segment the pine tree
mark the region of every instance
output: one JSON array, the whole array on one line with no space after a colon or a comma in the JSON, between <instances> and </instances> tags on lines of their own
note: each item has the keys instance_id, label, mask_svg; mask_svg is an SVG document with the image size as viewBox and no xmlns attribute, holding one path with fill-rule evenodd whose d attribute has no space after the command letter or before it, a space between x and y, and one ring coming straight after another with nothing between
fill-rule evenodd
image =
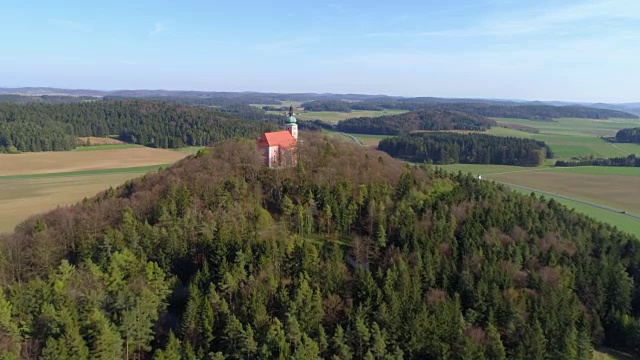
<instances>
[{"instance_id":1,"label":"pine tree","mask_svg":"<svg viewBox=\"0 0 640 360\"><path fill-rule=\"evenodd\" d=\"M339 359L348 360L352 359L352 353L350 348L346 342L345 337L344 331L340 325L337 325L334 334L332 338L331 345L333 355Z\"/></svg>"},{"instance_id":2,"label":"pine tree","mask_svg":"<svg viewBox=\"0 0 640 360\"><path fill-rule=\"evenodd\" d=\"M541 326L538 320L536 319L531 326L528 336L526 336L526 343L523 345L527 352L528 358L532 360L545 360L547 352L546 345L546 340Z\"/></svg>"},{"instance_id":3,"label":"pine tree","mask_svg":"<svg viewBox=\"0 0 640 360\"><path fill-rule=\"evenodd\" d=\"M10 302L5 299L3 295L0 295L0 334L2 334L2 351L0 354L0 360L17 360L20 355L20 341L21 339L19 330L15 322L11 319L12 306Z\"/></svg>"},{"instance_id":4,"label":"pine tree","mask_svg":"<svg viewBox=\"0 0 640 360\"><path fill-rule=\"evenodd\" d=\"M182 360L180 342L174 335L173 331L170 331L169 338L164 351L160 350L157 351L154 357L154 360Z\"/></svg>"},{"instance_id":5,"label":"pine tree","mask_svg":"<svg viewBox=\"0 0 640 360\"><path fill-rule=\"evenodd\" d=\"M305 334L303 334L299 346L297 346L295 351L292 357L297 360L304 360L319 359L319 349L317 343Z\"/></svg>"},{"instance_id":6,"label":"pine tree","mask_svg":"<svg viewBox=\"0 0 640 360\"><path fill-rule=\"evenodd\" d=\"M39 359L46 360L74 360L69 355L66 345L62 339L57 340L50 336L45 343L44 347L40 354Z\"/></svg>"},{"instance_id":7,"label":"pine tree","mask_svg":"<svg viewBox=\"0 0 640 360\"><path fill-rule=\"evenodd\" d=\"M269 353L268 357L273 358L280 358L285 359L289 358L290 350L289 344L287 342L287 338L282 325L280 321L276 318L275 318L267 333L266 337L266 341L267 349Z\"/></svg>"},{"instance_id":8,"label":"pine tree","mask_svg":"<svg viewBox=\"0 0 640 360\"><path fill-rule=\"evenodd\" d=\"M91 328L90 333L91 345L90 358L93 359L100 360L121 359L123 356L123 342L117 329L114 325L109 323L109 320L97 309L93 311L90 320Z\"/></svg>"},{"instance_id":9,"label":"pine tree","mask_svg":"<svg viewBox=\"0 0 640 360\"><path fill-rule=\"evenodd\" d=\"M254 358L257 352L258 348L258 344L254 338L254 332L251 326L247 324L244 334L243 344L242 346L244 354L244 359L249 359Z\"/></svg>"},{"instance_id":10,"label":"pine tree","mask_svg":"<svg viewBox=\"0 0 640 360\"><path fill-rule=\"evenodd\" d=\"M371 326L371 346L370 344L371 353L375 359L384 359L387 352L387 346L385 336L376 322L373 322Z\"/></svg>"},{"instance_id":11,"label":"pine tree","mask_svg":"<svg viewBox=\"0 0 640 360\"><path fill-rule=\"evenodd\" d=\"M233 315L231 315L224 329L223 338L224 342L225 354L226 355L233 358L242 358L241 347L245 336L243 327L240 321Z\"/></svg>"},{"instance_id":12,"label":"pine tree","mask_svg":"<svg viewBox=\"0 0 640 360\"><path fill-rule=\"evenodd\" d=\"M488 359L495 360L502 360L506 359L506 352L504 347L500 339L500 335L497 329L490 323L487 328L487 337L488 343L486 347L486 355Z\"/></svg>"}]
</instances>

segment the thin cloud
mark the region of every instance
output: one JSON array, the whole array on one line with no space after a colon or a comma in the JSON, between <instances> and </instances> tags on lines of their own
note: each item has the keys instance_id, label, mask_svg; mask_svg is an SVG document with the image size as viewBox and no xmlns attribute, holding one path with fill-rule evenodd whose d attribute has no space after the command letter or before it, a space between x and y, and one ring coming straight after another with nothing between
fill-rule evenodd
<instances>
[{"instance_id":1,"label":"thin cloud","mask_svg":"<svg viewBox=\"0 0 640 360\"><path fill-rule=\"evenodd\" d=\"M493 18L478 25L470 27L418 32L386 32L368 34L364 37L472 37L495 36L507 36L531 34L550 30L559 31L579 22L590 21L599 23L609 20L640 20L640 2L633 0L597 0L584 3L571 5L558 8L548 8L544 10L505 14L499 17Z\"/></svg>"},{"instance_id":2,"label":"thin cloud","mask_svg":"<svg viewBox=\"0 0 640 360\"><path fill-rule=\"evenodd\" d=\"M92 32L91 28L87 25L82 23L68 20L58 19L49 19L48 24L64 30L81 33L88 33Z\"/></svg>"},{"instance_id":3,"label":"thin cloud","mask_svg":"<svg viewBox=\"0 0 640 360\"><path fill-rule=\"evenodd\" d=\"M282 41L277 41L269 43L265 43L259 44L255 46L255 50L262 53L267 54L287 54L300 53L304 51L304 47L314 40L309 39L300 39L296 40Z\"/></svg>"},{"instance_id":4,"label":"thin cloud","mask_svg":"<svg viewBox=\"0 0 640 360\"><path fill-rule=\"evenodd\" d=\"M157 21L159 22L156 22L153 29L149 31L149 35L151 36L155 36L168 30L168 24L165 22Z\"/></svg>"}]
</instances>

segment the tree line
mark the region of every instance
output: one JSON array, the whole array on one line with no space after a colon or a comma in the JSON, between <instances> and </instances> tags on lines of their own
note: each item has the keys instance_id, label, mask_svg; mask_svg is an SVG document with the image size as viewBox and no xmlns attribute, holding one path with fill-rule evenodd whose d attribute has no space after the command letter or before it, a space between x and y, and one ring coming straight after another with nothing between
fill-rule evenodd
<instances>
[{"instance_id":1,"label":"tree line","mask_svg":"<svg viewBox=\"0 0 640 360\"><path fill-rule=\"evenodd\" d=\"M341 121L337 124L336 128L340 131L351 133L386 135L397 135L401 133L406 133L419 130L466 130L483 131L488 129L496 124L494 120L457 111L441 110L422 110L394 115L388 115L377 117L361 117L353 118Z\"/></svg>"},{"instance_id":2,"label":"tree line","mask_svg":"<svg viewBox=\"0 0 640 360\"><path fill-rule=\"evenodd\" d=\"M5 359L221 359L225 358L454 359L570 359L591 360L593 344L638 352L640 325L640 249L637 238L572 211L552 200L514 193L499 185L425 166L407 167L385 154L303 132L297 167L274 170L264 167L252 141L223 141L163 171L140 178L75 205L28 219L0 241L0 311L1 351Z\"/></svg>"},{"instance_id":3,"label":"tree line","mask_svg":"<svg viewBox=\"0 0 640 360\"><path fill-rule=\"evenodd\" d=\"M218 109L210 109L176 104L135 100L137 101L98 101L78 103L54 104L42 104L38 103L26 104L0 104L0 152L23 151L56 151L73 149L76 145L76 138L90 136L102 137L116 135L122 140L131 143L160 148L179 148L185 146L203 146L217 141L234 137L247 137L256 136L265 131L277 129L278 116L266 114L263 110L247 106L236 106Z\"/></svg>"},{"instance_id":4,"label":"tree line","mask_svg":"<svg viewBox=\"0 0 640 360\"><path fill-rule=\"evenodd\" d=\"M516 118L549 121L558 118L586 118L597 119L620 118L638 119L637 115L617 110L601 109L575 105L569 106L562 106L531 104L523 104L499 102L481 102L477 100L466 100L462 99L457 101L433 98L387 98L369 99L361 101L319 100L306 102L301 105L306 111L329 111L350 112L354 110L378 110L392 109L413 111L430 109L459 111L487 117Z\"/></svg>"},{"instance_id":5,"label":"tree line","mask_svg":"<svg viewBox=\"0 0 640 360\"><path fill-rule=\"evenodd\" d=\"M456 163L479 164L492 164L526 166L541 166L547 158L553 158L553 154L548 145L541 141L511 137L501 137L482 134L436 133L413 133L407 135L382 139L377 148L393 156L414 162L428 162L438 164L452 164Z\"/></svg>"},{"instance_id":6,"label":"tree line","mask_svg":"<svg viewBox=\"0 0 640 360\"><path fill-rule=\"evenodd\" d=\"M631 167L640 167L640 159L635 154L631 154L626 157L610 158L582 159L574 160L557 160L555 166L564 167L587 166L608 166Z\"/></svg>"},{"instance_id":7,"label":"tree line","mask_svg":"<svg viewBox=\"0 0 640 360\"><path fill-rule=\"evenodd\" d=\"M99 98L87 96L65 96L61 95L57 96L52 95L30 96L24 95L6 94L2 94L0 97L0 103L13 103L17 104L38 103L56 104L71 103L76 103L90 101L95 101L99 100Z\"/></svg>"},{"instance_id":8,"label":"tree line","mask_svg":"<svg viewBox=\"0 0 640 360\"><path fill-rule=\"evenodd\" d=\"M640 127L636 128L631 128L623 129L619 130L616 134L616 141L623 143L640 143Z\"/></svg>"}]
</instances>

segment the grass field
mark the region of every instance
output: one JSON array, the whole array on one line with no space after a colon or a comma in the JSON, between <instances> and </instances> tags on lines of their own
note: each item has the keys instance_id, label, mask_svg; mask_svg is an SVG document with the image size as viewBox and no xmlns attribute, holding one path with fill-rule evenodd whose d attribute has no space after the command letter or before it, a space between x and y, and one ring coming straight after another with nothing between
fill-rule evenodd
<instances>
[{"instance_id":1,"label":"grass field","mask_svg":"<svg viewBox=\"0 0 640 360\"><path fill-rule=\"evenodd\" d=\"M540 190L546 192L545 196L549 198L549 193L558 194L577 199L631 212L635 214L640 214L640 192L636 191L640 184L640 168L600 167L561 168L549 167L541 167L537 168L495 165L454 164L452 165L438 166L449 171L482 175L483 179L512 184ZM640 220L636 219L624 214L565 199L554 197L558 201L587 215L616 226L622 230L634 234L640 238ZM513 188L525 194L532 191Z\"/></svg>"},{"instance_id":2,"label":"grass field","mask_svg":"<svg viewBox=\"0 0 640 360\"><path fill-rule=\"evenodd\" d=\"M48 211L57 207L74 204L86 197L90 197L112 186L115 187L130 179L138 177L149 171L148 169L133 168L137 171L132 171L108 173L101 173L97 175L80 175L76 174L70 175L55 174L58 176L33 176L29 178L16 178L10 179L0 178L0 229L0 233L10 231L19 223L32 215Z\"/></svg>"},{"instance_id":3,"label":"grass field","mask_svg":"<svg viewBox=\"0 0 640 360\"><path fill-rule=\"evenodd\" d=\"M121 144L107 144L101 145L81 146L71 150L77 152L92 151L109 150L123 149L138 148L144 148L144 146L135 144L128 144L125 143Z\"/></svg>"},{"instance_id":4,"label":"grass field","mask_svg":"<svg viewBox=\"0 0 640 360\"><path fill-rule=\"evenodd\" d=\"M640 191L635 190L640 188L640 177L633 176L580 174L551 171L522 171L492 175L484 175L488 179L518 185L564 195L631 212L640 215Z\"/></svg>"},{"instance_id":5,"label":"grass field","mask_svg":"<svg viewBox=\"0 0 640 360\"><path fill-rule=\"evenodd\" d=\"M584 167L558 168L547 166L555 163L555 160L548 160L545 167L534 168L488 165L468 165L460 164L443 166L448 170L455 171L471 172L484 178L540 190L549 193L557 194L640 215L640 168L616 167ZM510 124L536 128L540 132L536 134L509 128L495 127L489 130L489 134L500 136L511 136L536 139L546 142L554 152L556 158L567 158L592 155L596 157L623 157L632 153L640 155L640 144L620 144L610 143L599 137L613 137L620 128L640 126L640 120L626 119L595 120L589 119L559 119L553 122L542 122L519 119L496 119L496 120ZM560 202L583 213L616 226L625 231L635 234L640 238L640 220L627 215L564 199L556 198Z\"/></svg>"},{"instance_id":6,"label":"grass field","mask_svg":"<svg viewBox=\"0 0 640 360\"><path fill-rule=\"evenodd\" d=\"M28 153L11 155L0 154L0 176L12 175L55 173L107 169L115 169L172 163L184 157L184 153L162 149L140 147L140 148L113 149L92 151L79 151Z\"/></svg>"},{"instance_id":7,"label":"grass field","mask_svg":"<svg viewBox=\"0 0 640 360\"><path fill-rule=\"evenodd\" d=\"M299 119L304 120L314 120L318 119L331 124L336 124L340 121L345 120L349 118L362 117L374 117L386 115L394 115L403 113L408 112L403 110L393 110L373 111L369 111L361 110L363 111L341 112L306 112L296 115Z\"/></svg>"},{"instance_id":8,"label":"grass field","mask_svg":"<svg viewBox=\"0 0 640 360\"><path fill-rule=\"evenodd\" d=\"M549 145L557 158L566 158L589 155L593 155L597 157L619 157L628 155L632 153L640 154L640 144L612 144L600 138L600 136L609 137L615 136L616 132L622 128L640 126L640 120L628 119L619 119L601 120L565 118L552 122L533 121L532 120L496 118L502 123L532 127L541 132L537 134L501 127L495 127L486 132L492 135L531 138L543 141Z\"/></svg>"},{"instance_id":9,"label":"grass field","mask_svg":"<svg viewBox=\"0 0 640 360\"><path fill-rule=\"evenodd\" d=\"M115 187L128 180L169 165L200 148L185 148L184 152L140 147L131 147L123 148L119 145L97 145L93 151L77 151L30 153L14 155L0 155L0 233L12 230L15 225L32 215L48 211L56 207L73 204L106 189L111 186Z\"/></svg>"}]
</instances>

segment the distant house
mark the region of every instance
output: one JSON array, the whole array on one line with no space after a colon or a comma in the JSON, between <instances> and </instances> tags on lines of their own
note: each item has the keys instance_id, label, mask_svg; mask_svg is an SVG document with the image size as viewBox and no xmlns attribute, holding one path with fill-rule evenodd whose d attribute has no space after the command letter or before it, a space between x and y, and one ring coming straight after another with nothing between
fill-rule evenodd
<instances>
[{"instance_id":1,"label":"distant house","mask_svg":"<svg viewBox=\"0 0 640 360\"><path fill-rule=\"evenodd\" d=\"M293 166L297 164L297 157L296 150L297 146L298 130L295 117L293 115L293 107L289 108L289 116L285 125L286 130L275 132L264 133L257 141L258 149L262 152L265 164L270 167Z\"/></svg>"}]
</instances>

